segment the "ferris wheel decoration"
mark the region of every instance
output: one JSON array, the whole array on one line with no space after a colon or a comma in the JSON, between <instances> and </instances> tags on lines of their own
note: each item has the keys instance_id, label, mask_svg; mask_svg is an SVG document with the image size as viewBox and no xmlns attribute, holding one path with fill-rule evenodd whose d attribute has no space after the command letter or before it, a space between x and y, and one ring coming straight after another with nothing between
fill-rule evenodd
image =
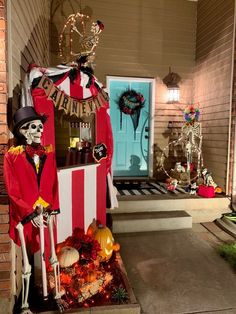
<instances>
[{"instance_id":1,"label":"ferris wheel decoration","mask_svg":"<svg viewBox=\"0 0 236 314\"><path fill-rule=\"evenodd\" d=\"M74 61L75 58L79 59L82 57L87 57L87 61L91 63L95 56L95 50L99 42L99 34L103 31L104 27L103 23L100 21L92 22L90 16L78 12L75 14L71 14L67 19L66 23L65 23L59 36L59 56L66 61ZM68 54L70 60L65 60L68 58ZM69 48L69 51L65 50Z\"/></svg>"}]
</instances>

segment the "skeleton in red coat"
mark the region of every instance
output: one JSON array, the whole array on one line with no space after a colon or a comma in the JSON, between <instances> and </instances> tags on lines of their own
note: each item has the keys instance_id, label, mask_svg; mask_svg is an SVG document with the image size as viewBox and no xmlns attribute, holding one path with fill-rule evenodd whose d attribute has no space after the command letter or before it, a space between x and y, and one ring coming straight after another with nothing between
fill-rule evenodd
<instances>
[{"instance_id":1,"label":"skeleton in red coat","mask_svg":"<svg viewBox=\"0 0 236 314\"><path fill-rule=\"evenodd\" d=\"M53 232L53 217L59 213L58 188L57 174L55 156L51 146L45 147L41 145L41 137L43 130L43 124L46 119L36 113L33 107L27 107L23 107L16 111L14 118L15 125L13 131L16 137L26 138L26 144L10 148L4 158L4 175L10 201L10 236L16 244L21 245L23 262L22 275L22 313L26 314L31 313L28 302L29 284L31 273L31 266L28 259L27 253L27 249L34 253L40 249L42 266L43 296L47 298L47 292L46 269L44 257L44 226L48 227L50 236L51 253L50 258L50 263L54 271L55 281L55 298L60 311L64 311L60 296L60 282L59 265L55 251Z\"/></svg>"}]
</instances>

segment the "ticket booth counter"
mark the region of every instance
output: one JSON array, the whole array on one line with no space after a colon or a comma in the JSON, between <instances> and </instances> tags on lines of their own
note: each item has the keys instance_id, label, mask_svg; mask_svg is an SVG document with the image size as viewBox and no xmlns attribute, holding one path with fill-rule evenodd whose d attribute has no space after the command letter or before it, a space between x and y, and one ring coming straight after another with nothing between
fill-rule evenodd
<instances>
[{"instance_id":1,"label":"ticket booth counter","mask_svg":"<svg viewBox=\"0 0 236 314\"><path fill-rule=\"evenodd\" d=\"M67 237L71 235L74 228L79 227L86 230L94 218L104 222L106 218L105 215L104 207L106 207L106 200L104 196L107 190L103 190L106 185L106 177L104 174L104 170L102 165L93 163L94 164L89 164L74 166L63 167L58 169L59 191L61 213L58 215L57 224L57 238L58 242L64 241Z\"/></svg>"}]
</instances>

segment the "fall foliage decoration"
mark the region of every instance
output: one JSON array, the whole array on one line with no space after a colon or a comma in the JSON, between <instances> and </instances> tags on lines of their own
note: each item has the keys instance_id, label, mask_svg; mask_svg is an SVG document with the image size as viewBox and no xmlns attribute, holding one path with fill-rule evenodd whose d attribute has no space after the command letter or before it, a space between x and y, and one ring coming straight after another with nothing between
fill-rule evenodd
<instances>
[{"instance_id":1,"label":"fall foliage decoration","mask_svg":"<svg viewBox=\"0 0 236 314\"><path fill-rule=\"evenodd\" d=\"M60 267L61 296L69 308L82 307L88 308L96 305L117 304L128 302L129 299L125 287L120 266L120 256L114 252L120 249L120 245L115 243L111 232L109 228L100 224L94 219L86 234L79 228L74 229L73 234L64 241L58 244L56 249ZM55 280L52 269L48 268L48 277L49 287L52 292L55 288ZM93 236L89 235L89 230L91 226Z\"/></svg>"}]
</instances>

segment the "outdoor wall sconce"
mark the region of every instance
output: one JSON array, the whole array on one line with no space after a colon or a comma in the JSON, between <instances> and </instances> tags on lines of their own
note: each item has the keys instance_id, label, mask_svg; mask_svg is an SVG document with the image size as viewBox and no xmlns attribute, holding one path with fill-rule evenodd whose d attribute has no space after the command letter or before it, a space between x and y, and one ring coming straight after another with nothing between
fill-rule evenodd
<instances>
[{"instance_id":1,"label":"outdoor wall sconce","mask_svg":"<svg viewBox=\"0 0 236 314\"><path fill-rule=\"evenodd\" d=\"M181 78L177 73L171 72L171 68L169 66L169 72L163 79L163 83L167 86L168 92L168 103L174 103L179 102L180 96L180 92L179 85L178 85L181 80Z\"/></svg>"}]
</instances>

